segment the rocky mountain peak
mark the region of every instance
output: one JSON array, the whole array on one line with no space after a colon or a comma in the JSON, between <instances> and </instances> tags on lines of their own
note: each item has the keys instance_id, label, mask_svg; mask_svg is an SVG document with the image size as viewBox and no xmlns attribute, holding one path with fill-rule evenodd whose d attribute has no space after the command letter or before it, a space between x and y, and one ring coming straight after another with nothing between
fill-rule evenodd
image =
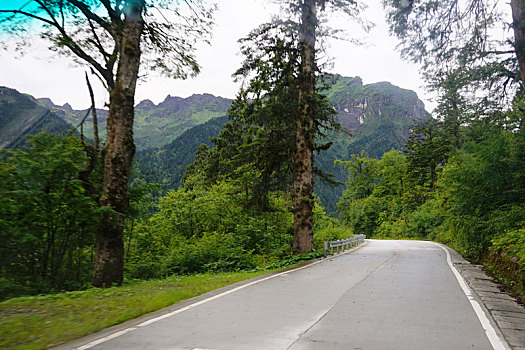
<instances>
[{"instance_id":1,"label":"rocky mountain peak","mask_svg":"<svg viewBox=\"0 0 525 350\"><path fill-rule=\"evenodd\" d=\"M139 109L148 110L150 110L157 107L151 100L147 99L144 99L146 100L142 100L139 104L138 103L135 107Z\"/></svg>"},{"instance_id":2,"label":"rocky mountain peak","mask_svg":"<svg viewBox=\"0 0 525 350\"><path fill-rule=\"evenodd\" d=\"M58 106L54 104L50 98L38 98L37 101L38 101L49 107L53 108L58 107Z\"/></svg>"},{"instance_id":3,"label":"rocky mountain peak","mask_svg":"<svg viewBox=\"0 0 525 350\"><path fill-rule=\"evenodd\" d=\"M329 93L329 97L336 112L338 121L344 129L352 131L357 129L361 125L369 118L383 118L394 119L407 118L414 121L425 119L430 116L426 111L423 103L414 91L403 89L388 82L380 82L363 85L361 77L350 77L335 76L335 83Z\"/></svg>"}]
</instances>

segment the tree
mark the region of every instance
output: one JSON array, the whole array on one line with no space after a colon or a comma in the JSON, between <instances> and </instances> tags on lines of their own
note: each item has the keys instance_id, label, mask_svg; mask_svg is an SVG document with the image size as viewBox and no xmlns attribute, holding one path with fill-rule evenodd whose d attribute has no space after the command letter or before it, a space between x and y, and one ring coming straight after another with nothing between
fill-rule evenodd
<instances>
[{"instance_id":1,"label":"tree","mask_svg":"<svg viewBox=\"0 0 525 350\"><path fill-rule=\"evenodd\" d=\"M446 160L451 147L450 143L446 135L440 122L432 119L429 119L412 127L410 135L406 145L406 151L408 163L408 170L409 176L415 180L415 184L430 189L435 189L438 175L438 167L443 164Z\"/></svg>"},{"instance_id":2,"label":"tree","mask_svg":"<svg viewBox=\"0 0 525 350\"><path fill-rule=\"evenodd\" d=\"M247 37L240 40L242 46L241 51L245 57L241 67L233 76L237 79L248 80L229 110L229 121L224 127L218 138L213 140L215 146L210 149L202 149L185 178L191 178L198 172L206 175L207 185L212 185L222 178L236 179L245 190L248 207L263 211L271 210L269 198L270 191L280 191L289 192L293 181L293 171L292 156L296 143L296 123L298 107L298 82L300 71L298 36L294 29L286 26L273 24L265 24L250 33ZM324 130L337 127L332 117L335 113L325 98L317 90L313 107L317 110L313 120L313 133L315 138L323 135Z\"/></svg>"},{"instance_id":3,"label":"tree","mask_svg":"<svg viewBox=\"0 0 525 350\"><path fill-rule=\"evenodd\" d=\"M33 0L16 9L0 9L0 17L3 31L23 39L26 25L33 20L39 21L42 26L40 35L51 42L51 48L73 57L75 61L89 65L109 92L109 112L107 122L107 141L103 151L104 165L103 191L100 201L101 206L107 209L102 211L98 232L93 284L100 287L108 287L123 282L123 238L124 220L128 205L128 185L131 163L135 150L133 137L134 101L136 85L141 65L161 72L172 78L185 78L189 74L198 74L199 68L192 53L196 42L209 33L212 9L204 5L198 0L187 0L182 3L170 0L159 2L151 0L105 0L95 1L63 0ZM147 61L142 59L142 52L149 53ZM174 8L176 16L164 12ZM180 4L185 4L189 9L180 9Z\"/></svg>"},{"instance_id":4,"label":"tree","mask_svg":"<svg viewBox=\"0 0 525 350\"><path fill-rule=\"evenodd\" d=\"M291 12L298 14L299 20L295 23L299 32L300 64L300 72L298 80L298 113L295 122L295 148L292 155L292 163L294 171L293 197L294 209L294 252L299 253L309 253L313 247L313 217L314 199L313 195L314 181L313 173L314 167L313 157L314 153L314 121L317 111L315 107L316 92L318 88L316 84L316 73L318 69L318 61L316 55L316 47L319 43L318 33L320 29L319 12L328 12L341 10L355 19L365 6L354 0L295 0L289 2Z\"/></svg>"},{"instance_id":5,"label":"tree","mask_svg":"<svg viewBox=\"0 0 525 350\"><path fill-rule=\"evenodd\" d=\"M367 158L363 151L360 155L352 155L352 160L344 162L339 162L347 169L349 174L346 188L343 192L341 199L337 204L342 220L353 228L355 232L372 236L377 226L377 221L380 213L385 210L385 201L381 198L376 197L372 195L381 180L381 175L379 169L379 160L372 158Z\"/></svg>"},{"instance_id":6,"label":"tree","mask_svg":"<svg viewBox=\"0 0 525 350\"><path fill-rule=\"evenodd\" d=\"M6 151L6 160L0 159L0 255L1 277L14 282L19 286L29 288L26 292L33 293L43 293L51 290L72 289L84 285L88 278L90 259L89 254L94 242L98 210L96 203L84 190L77 174L86 166L88 161L80 141L74 136L65 137L52 134L42 134L29 139L30 146L23 150Z\"/></svg>"},{"instance_id":7,"label":"tree","mask_svg":"<svg viewBox=\"0 0 525 350\"><path fill-rule=\"evenodd\" d=\"M313 0L303 0L301 4L300 37L300 52L301 58L298 97L299 114L296 122L295 149L292 156L292 162L294 170L294 250L298 253L309 253L313 247L313 211L314 205L313 188L314 184L313 177L313 121L315 114L313 106L313 101L316 88L315 84L316 58L315 54L316 30L318 25L317 10L317 3Z\"/></svg>"},{"instance_id":8,"label":"tree","mask_svg":"<svg viewBox=\"0 0 525 350\"><path fill-rule=\"evenodd\" d=\"M445 87L438 83L447 80L450 74L457 74L457 69L461 69L462 78L455 83L462 83L456 87L456 91L472 101L477 101L477 105L482 105L485 113L493 107L509 100L523 85L525 74L525 50L524 35L525 31L524 0L514 0L510 2L513 14L511 23L507 23L501 10L503 2L499 0L469 0L465 1L453 0L438 1L420 0L382 0L388 12L391 32L401 39L402 56L407 59L421 64L427 81L440 92ZM514 30L514 38L494 34L508 25Z\"/></svg>"}]
</instances>

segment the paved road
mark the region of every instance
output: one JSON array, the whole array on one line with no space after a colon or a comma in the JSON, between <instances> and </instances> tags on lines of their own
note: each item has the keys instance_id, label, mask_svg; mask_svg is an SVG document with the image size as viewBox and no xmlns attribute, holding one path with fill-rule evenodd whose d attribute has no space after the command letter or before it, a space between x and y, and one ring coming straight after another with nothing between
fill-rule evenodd
<instances>
[{"instance_id":1,"label":"paved road","mask_svg":"<svg viewBox=\"0 0 525 350\"><path fill-rule=\"evenodd\" d=\"M174 315L124 329L121 335L97 344L92 343L81 349L222 349L314 349L318 350L331 349L426 349L493 349L475 312L448 264L445 250L431 242L403 241L372 241L348 254L329 259L308 267L265 280L178 312Z\"/></svg>"}]
</instances>

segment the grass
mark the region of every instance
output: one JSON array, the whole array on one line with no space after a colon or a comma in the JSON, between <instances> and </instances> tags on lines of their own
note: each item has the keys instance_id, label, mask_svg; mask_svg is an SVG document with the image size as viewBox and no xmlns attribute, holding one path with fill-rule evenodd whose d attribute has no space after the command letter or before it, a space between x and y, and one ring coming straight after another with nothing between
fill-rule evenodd
<instances>
[{"instance_id":1,"label":"grass","mask_svg":"<svg viewBox=\"0 0 525 350\"><path fill-rule=\"evenodd\" d=\"M162 308L209 291L269 272L264 270L255 272L243 272L193 275L189 276L175 276L163 280L132 282L124 286L105 289L90 289L85 291L69 292L51 295L15 298L0 303L0 349L41 349L51 347Z\"/></svg>"}]
</instances>

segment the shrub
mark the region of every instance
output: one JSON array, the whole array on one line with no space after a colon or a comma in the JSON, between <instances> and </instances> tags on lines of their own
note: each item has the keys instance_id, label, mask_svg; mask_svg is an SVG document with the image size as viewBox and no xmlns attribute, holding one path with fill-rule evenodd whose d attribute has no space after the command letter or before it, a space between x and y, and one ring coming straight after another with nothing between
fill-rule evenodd
<instances>
[{"instance_id":1,"label":"shrub","mask_svg":"<svg viewBox=\"0 0 525 350\"><path fill-rule=\"evenodd\" d=\"M165 261L163 268L164 275L179 274L187 274L204 272L209 271L235 271L255 268L256 264L251 251L247 251L242 247L236 244L235 240L230 236L226 234L205 234L200 240L183 244L172 251Z\"/></svg>"}]
</instances>

